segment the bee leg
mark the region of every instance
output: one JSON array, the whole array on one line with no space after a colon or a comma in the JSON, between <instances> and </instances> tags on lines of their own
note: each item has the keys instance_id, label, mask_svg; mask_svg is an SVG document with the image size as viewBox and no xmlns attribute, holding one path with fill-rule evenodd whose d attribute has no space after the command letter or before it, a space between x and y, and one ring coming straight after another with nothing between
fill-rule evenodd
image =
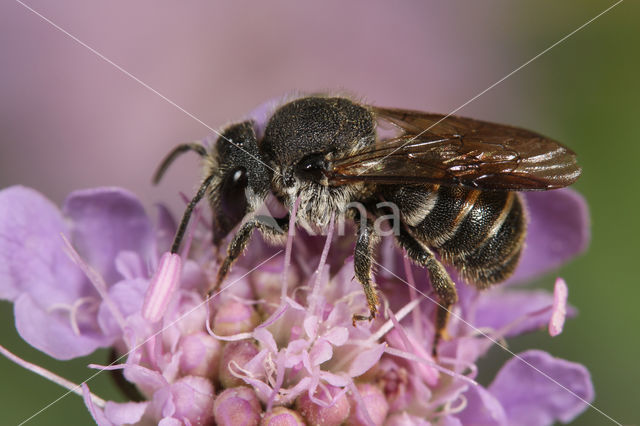
<instances>
[{"instance_id":1,"label":"bee leg","mask_svg":"<svg viewBox=\"0 0 640 426\"><path fill-rule=\"evenodd\" d=\"M289 215L282 218L275 218L268 216L257 216L248 221L240 228L231 241L227 249L227 255L224 259L218 271L215 284L207 293L206 297L209 298L225 279L233 264L240 256L247 246L254 230L257 229L268 237L280 237L286 235L289 225Z\"/></svg>"},{"instance_id":2,"label":"bee leg","mask_svg":"<svg viewBox=\"0 0 640 426\"><path fill-rule=\"evenodd\" d=\"M356 219L359 223L359 233L356 244L354 254L354 264L355 276L362 285L367 301L368 307L370 312L369 316L354 314L352 318L354 327L356 322L366 320L370 321L375 318L377 312L378 298L375 285L372 279L372 263L373 251L376 243L378 242L379 238L374 228L369 220L365 217Z\"/></svg>"},{"instance_id":3,"label":"bee leg","mask_svg":"<svg viewBox=\"0 0 640 426\"><path fill-rule=\"evenodd\" d=\"M455 285L444 267L435 257L432 251L425 247L420 243L406 230L403 228L397 238L399 245L406 250L409 257L418 265L426 268L429 274L431 284L438 298L438 304L435 325L435 334L432 349L432 355L437 356L437 346L440 340L448 338L446 331L451 306L457 302L458 298Z\"/></svg>"},{"instance_id":4,"label":"bee leg","mask_svg":"<svg viewBox=\"0 0 640 426\"><path fill-rule=\"evenodd\" d=\"M173 241L171 248L171 253L177 254L182 240L186 231L188 223L191 217L193 210L198 203L204 196L206 192L214 177L214 175L210 175L204 180L195 196L188 204L186 208Z\"/></svg>"}]
</instances>

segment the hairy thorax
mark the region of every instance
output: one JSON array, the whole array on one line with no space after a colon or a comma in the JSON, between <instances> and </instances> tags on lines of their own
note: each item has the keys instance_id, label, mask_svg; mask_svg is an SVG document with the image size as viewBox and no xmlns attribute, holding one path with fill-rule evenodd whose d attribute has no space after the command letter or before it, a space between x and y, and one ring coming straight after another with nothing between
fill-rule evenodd
<instances>
[{"instance_id":1,"label":"hairy thorax","mask_svg":"<svg viewBox=\"0 0 640 426\"><path fill-rule=\"evenodd\" d=\"M285 185L282 176L286 176L286 169L276 170L273 180L272 187L273 193L291 213L298 198L299 202L296 215L296 224L308 232L316 234L321 233L328 227L332 216L337 220L348 215L348 209L362 197L364 186L360 184L333 186L326 185L294 178L292 185Z\"/></svg>"}]
</instances>

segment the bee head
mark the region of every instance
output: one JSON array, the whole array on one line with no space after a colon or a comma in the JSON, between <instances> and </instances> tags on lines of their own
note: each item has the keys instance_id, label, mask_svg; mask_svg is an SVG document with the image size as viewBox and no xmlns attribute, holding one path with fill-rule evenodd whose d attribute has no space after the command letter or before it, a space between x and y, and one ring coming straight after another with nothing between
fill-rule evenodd
<instances>
[{"instance_id":1,"label":"bee head","mask_svg":"<svg viewBox=\"0 0 640 426\"><path fill-rule=\"evenodd\" d=\"M209 172L214 173L215 177L209 197L213 211L214 243L218 243L225 238L234 227L238 225L247 214L256 210L263 201L268 192L271 179L271 171L262 160L259 151L253 121L246 121L229 126L222 134L215 145L215 164L211 164Z\"/></svg>"}]
</instances>

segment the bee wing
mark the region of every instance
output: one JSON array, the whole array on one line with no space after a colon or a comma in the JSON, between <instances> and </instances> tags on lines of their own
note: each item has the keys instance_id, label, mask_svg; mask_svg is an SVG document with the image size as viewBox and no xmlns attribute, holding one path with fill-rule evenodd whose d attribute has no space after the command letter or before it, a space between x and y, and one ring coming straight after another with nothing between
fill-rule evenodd
<instances>
[{"instance_id":1,"label":"bee wing","mask_svg":"<svg viewBox=\"0 0 640 426\"><path fill-rule=\"evenodd\" d=\"M364 149L334 160L328 174L330 184L337 185L361 181L394 184L402 183L455 185L484 190L546 190L570 185L579 177L581 170L577 164L575 154L569 149L552 140L533 132L509 126L485 122L467 118L395 109L371 107L378 120L387 121L400 128L404 132L401 136L378 142Z\"/></svg>"}]
</instances>

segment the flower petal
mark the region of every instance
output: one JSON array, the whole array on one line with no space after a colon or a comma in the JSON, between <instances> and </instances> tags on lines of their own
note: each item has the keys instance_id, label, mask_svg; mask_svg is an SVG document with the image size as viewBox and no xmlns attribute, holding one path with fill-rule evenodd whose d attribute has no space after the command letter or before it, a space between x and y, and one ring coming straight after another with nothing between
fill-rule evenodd
<instances>
[{"instance_id":1,"label":"flower petal","mask_svg":"<svg viewBox=\"0 0 640 426\"><path fill-rule=\"evenodd\" d=\"M348 341L349 336L348 329L342 326L338 326L333 328L322 337L335 346L340 346L344 344Z\"/></svg>"},{"instance_id":2,"label":"flower petal","mask_svg":"<svg viewBox=\"0 0 640 426\"><path fill-rule=\"evenodd\" d=\"M69 318L61 313L52 314L47 312L34 301L31 295L25 293L15 301L14 308L17 329L21 337L32 346L59 360L66 360L92 353L96 348L110 346L113 342L113 338L106 336L96 330L98 326L79 322L80 335L76 334L71 327Z\"/></svg>"},{"instance_id":3,"label":"flower petal","mask_svg":"<svg viewBox=\"0 0 640 426\"><path fill-rule=\"evenodd\" d=\"M56 206L33 189L20 186L15 186L0 191L0 298L13 301L24 292L32 294L38 303L44 306L55 303L71 303L81 294L87 281L63 250L63 241L60 234L68 234L68 228Z\"/></svg>"},{"instance_id":4,"label":"flower petal","mask_svg":"<svg viewBox=\"0 0 640 426\"><path fill-rule=\"evenodd\" d=\"M137 253L129 251L121 251L115 259L115 265L118 272L124 279L147 278L149 277L147 266L142 259Z\"/></svg>"},{"instance_id":5,"label":"flower petal","mask_svg":"<svg viewBox=\"0 0 640 426\"><path fill-rule=\"evenodd\" d=\"M493 382L489 387L489 391L498 399L504 408L510 424L529 425L549 425L559 420L564 423L569 422L587 408L587 404L593 400L594 392L589 373L583 365L561 359L555 358L545 352L536 350L531 350L520 354L517 358L513 358L506 363L498 373ZM549 377L544 376L542 372Z\"/></svg>"},{"instance_id":6,"label":"flower petal","mask_svg":"<svg viewBox=\"0 0 640 426\"><path fill-rule=\"evenodd\" d=\"M88 386L84 382L82 385L83 399L92 417L98 426L115 426L105 415L102 409L95 406L92 400Z\"/></svg>"},{"instance_id":7,"label":"flower petal","mask_svg":"<svg viewBox=\"0 0 640 426\"><path fill-rule=\"evenodd\" d=\"M171 247L177 228L176 222L168 208L162 204L157 204L156 235L156 242L159 252L169 251Z\"/></svg>"},{"instance_id":8,"label":"flower petal","mask_svg":"<svg viewBox=\"0 0 640 426\"><path fill-rule=\"evenodd\" d=\"M419 417L411 415L406 412L396 413L388 417L385 423L385 426L430 426L431 423ZM459 422L455 423L447 422L447 417L438 425L447 426L457 426L461 424Z\"/></svg>"},{"instance_id":9,"label":"flower petal","mask_svg":"<svg viewBox=\"0 0 640 426\"><path fill-rule=\"evenodd\" d=\"M328 371L324 371L320 370L318 374L318 377L323 380L327 383L333 386L340 387L344 387L351 383L351 379L342 375L334 374Z\"/></svg>"},{"instance_id":10,"label":"flower petal","mask_svg":"<svg viewBox=\"0 0 640 426\"><path fill-rule=\"evenodd\" d=\"M518 266L514 274L507 282L522 282L540 276L564 263L585 250L590 239L589 222L589 212L584 198L576 192L570 189L561 189L552 191L523 193L530 219L523 253Z\"/></svg>"},{"instance_id":11,"label":"flower petal","mask_svg":"<svg viewBox=\"0 0 640 426\"><path fill-rule=\"evenodd\" d=\"M108 291L109 297L121 315L125 318L139 312L143 303L145 291L148 286L148 281L143 279L129 279L118 282L110 287ZM123 332L111 310L109 304L101 303L98 313L97 319L101 329L105 335L117 335Z\"/></svg>"},{"instance_id":12,"label":"flower petal","mask_svg":"<svg viewBox=\"0 0 640 426\"><path fill-rule=\"evenodd\" d=\"M278 350L277 344L271 332L267 329L263 327L255 329L253 333L253 337L265 347L275 354Z\"/></svg>"},{"instance_id":13,"label":"flower petal","mask_svg":"<svg viewBox=\"0 0 640 426\"><path fill-rule=\"evenodd\" d=\"M261 138L263 134L267 124L268 120L273 113L282 103L284 99L278 98L274 98L264 102L257 106L247 115L247 119L254 121L254 128L258 137Z\"/></svg>"},{"instance_id":14,"label":"flower petal","mask_svg":"<svg viewBox=\"0 0 640 426\"><path fill-rule=\"evenodd\" d=\"M130 382L134 383L143 393L148 395L153 394L158 390L166 387L168 383L160 373L154 370L135 364L130 364L125 367L124 372L124 377Z\"/></svg>"},{"instance_id":15,"label":"flower petal","mask_svg":"<svg viewBox=\"0 0 640 426\"><path fill-rule=\"evenodd\" d=\"M147 402L141 402L137 403L135 402L119 403L111 401L107 401L104 411L105 417L115 424L119 425L128 424L135 424L141 420L149 403Z\"/></svg>"},{"instance_id":16,"label":"flower petal","mask_svg":"<svg viewBox=\"0 0 640 426\"><path fill-rule=\"evenodd\" d=\"M438 426L463 426L463 423L455 417L454 417L450 415L439 419ZM388 422L385 426L389 426ZM417 421L415 424L418 425ZM413 426L413 422L411 425Z\"/></svg>"},{"instance_id":17,"label":"flower petal","mask_svg":"<svg viewBox=\"0 0 640 426\"><path fill-rule=\"evenodd\" d=\"M321 339L314 344L309 352L310 358L312 365L319 365L330 359L333 355L333 350L331 345L327 340Z\"/></svg>"},{"instance_id":18,"label":"flower petal","mask_svg":"<svg viewBox=\"0 0 640 426\"><path fill-rule=\"evenodd\" d=\"M471 386L463 395L466 399L467 403L465 409L461 412L455 415L463 424L480 424L488 426L500 426L509 424L503 407L500 403L491 393L481 386Z\"/></svg>"},{"instance_id":19,"label":"flower petal","mask_svg":"<svg viewBox=\"0 0 640 426\"><path fill-rule=\"evenodd\" d=\"M479 297L477 303L474 325L480 328L487 327L497 330L507 327L504 337L512 337L547 326L552 314L553 296L545 290L507 290L495 287ZM569 306L568 311L572 317L575 313L575 309Z\"/></svg>"},{"instance_id":20,"label":"flower petal","mask_svg":"<svg viewBox=\"0 0 640 426\"><path fill-rule=\"evenodd\" d=\"M356 377L366 372L377 363L384 352L386 345L384 344L380 344L370 349L363 350L358 354L352 362L348 370L349 377Z\"/></svg>"},{"instance_id":21,"label":"flower petal","mask_svg":"<svg viewBox=\"0 0 640 426\"><path fill-rule=\"evenodd\" d=\"M310 315L305 318L303 323L305 331L309 340L315 339L317 335L319 324L319 318L314 315Z\"/></svg>"},{"instance_id":22,"label":"flower petal","mask_svg":"<svg viewBox=\"0 0 640 426\"><path fill-rule=\"evenodd\" d=\"M150 220L146 214L142 205L135 195L125 190L118 188L97 188L72 192L64 202L63 213L72 220L72 242L74 246L85 260L100 273L107 283L118 281L121 277L117 271L114 261L120 251L128 250L139 253L145 261L150 259L154 248L154 236Z\"/></svg>"}]
</instances>

